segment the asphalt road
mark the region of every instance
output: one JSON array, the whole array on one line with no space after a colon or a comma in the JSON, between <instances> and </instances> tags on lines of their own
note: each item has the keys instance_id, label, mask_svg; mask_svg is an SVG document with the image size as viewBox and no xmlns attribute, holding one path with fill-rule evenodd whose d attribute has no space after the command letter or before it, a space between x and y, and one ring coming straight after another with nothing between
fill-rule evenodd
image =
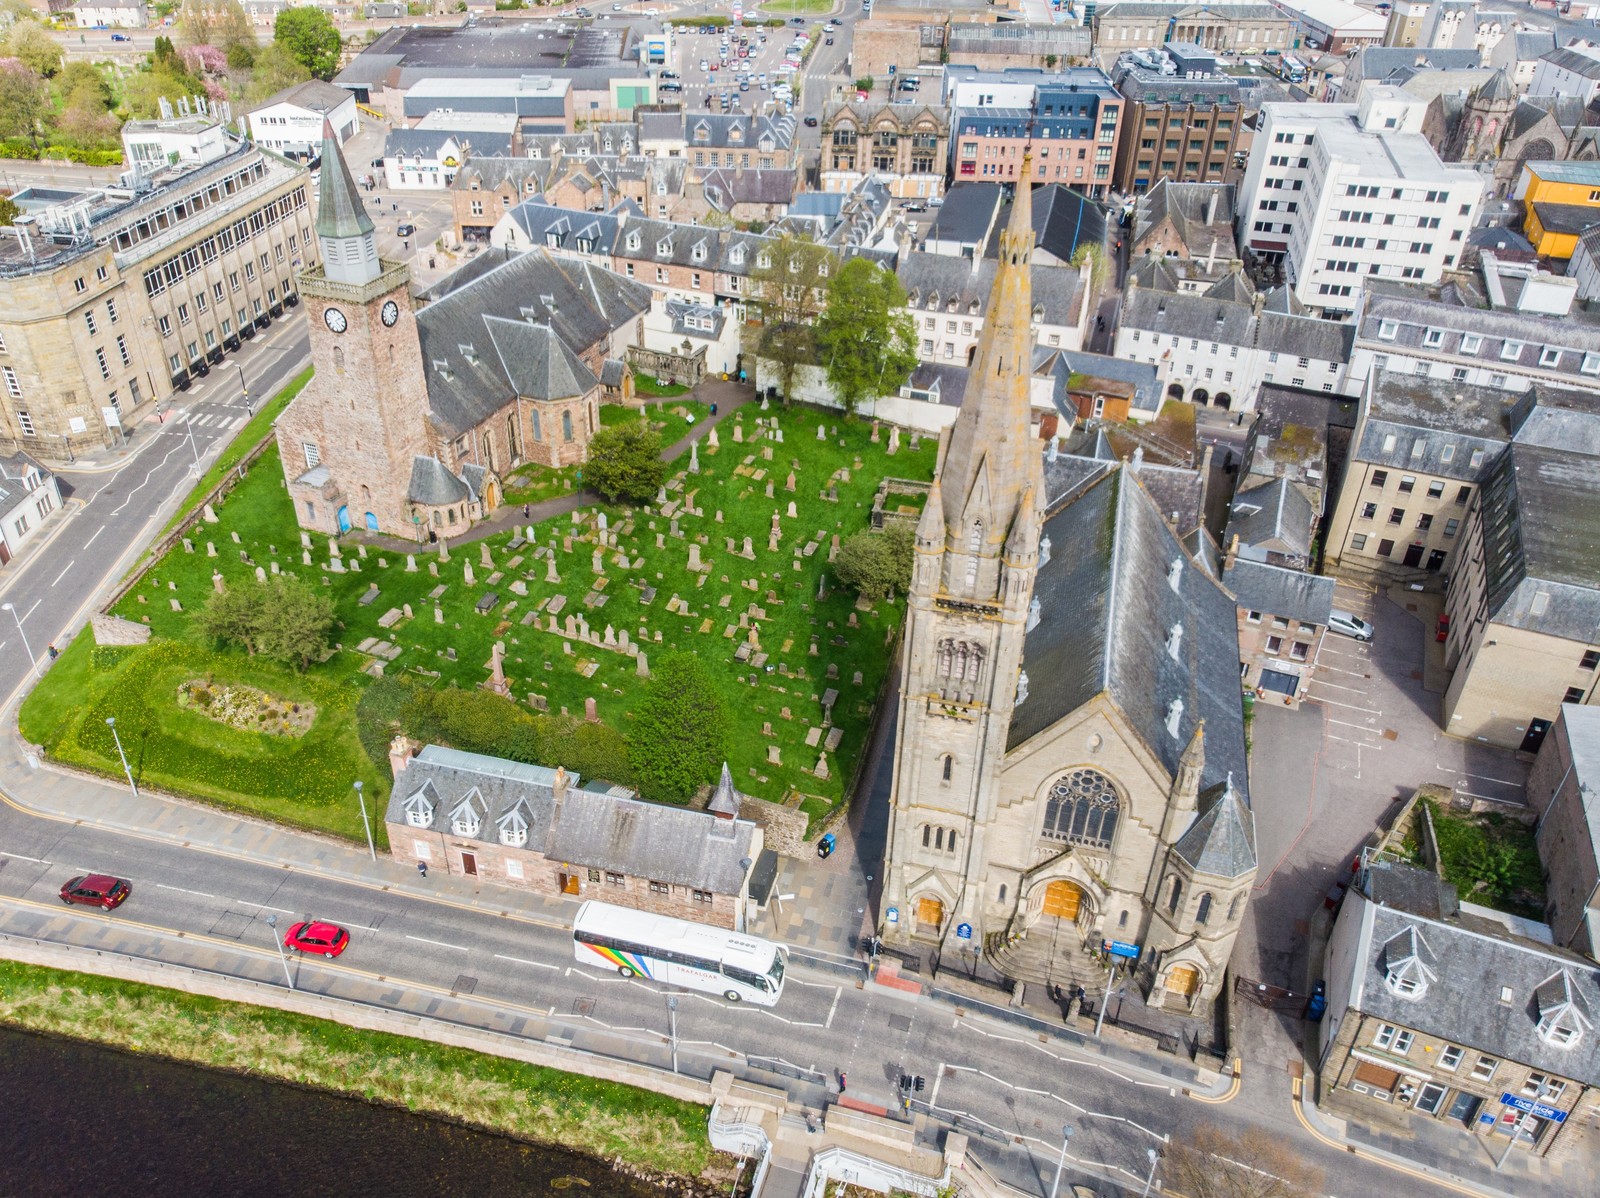
<instances>
[{"instance_id":1,"label":"asphalt road","mask_svg":"<svg viewBox=\"0 0 1600 1198\"><path fill-rule=\"evenodd\" d=\"M302 308L296 308L240 352L228 357L197 385L168 402L163 423L146 422L129 431L131 453L123 460L92 471L65 469L59 473L65 506L20 557L0 572L0 601L14 606L14 613L0 613L0 695L10 696L29 679L30 651L42 659L48 646L85 622L101 591L122 576L191 486L246 422L239 366L255 405L277 391L309 362L309 345Z\"/></svg>"}]
</instances>

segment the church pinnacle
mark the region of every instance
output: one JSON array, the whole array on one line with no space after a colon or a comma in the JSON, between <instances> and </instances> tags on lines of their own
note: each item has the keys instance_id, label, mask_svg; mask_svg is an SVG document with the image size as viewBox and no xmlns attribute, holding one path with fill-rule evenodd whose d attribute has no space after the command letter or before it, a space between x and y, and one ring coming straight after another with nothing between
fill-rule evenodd
<instances>
[{"instance_id":1,"label":"church pinnacle","mask_svg":"<svg viewBox=\"0 0 1600 1198\"><path fill-rule=\"evenodd\" d=\"M999 240L999 261L962 405L951 433L940 479L945 523L956 543L969 545L975 521L983 525L977 551L986 556L998 556L1031 483L1033 495L1042 495L1040 454L1031 436L1030 404L1033 340L1032 328L1031 259L1035 238L1032 221L1031 186L1032 153L1024 155L1009 221Z\"/></svg>"},{"instance_id":2,"label":"church pinnacle","mask_svg":"<svg viewBox=\"0 0 1600 1198\"><path fill-rule=\"evenodd\" d=\"M375 243L375 226L365 210L360 195L338 143L329 120L324 118L321 156L321 192L317 207L316 226L326 277L332 281L359 284L368 282L382 274Z\"/></svg>"}]
</instances>

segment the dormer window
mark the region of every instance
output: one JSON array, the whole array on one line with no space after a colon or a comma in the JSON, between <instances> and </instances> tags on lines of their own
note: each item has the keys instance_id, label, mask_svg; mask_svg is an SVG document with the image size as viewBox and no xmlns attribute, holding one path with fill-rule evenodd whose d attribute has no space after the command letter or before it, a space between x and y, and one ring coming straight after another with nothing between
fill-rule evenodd
<instances>
[{"instance_id":1,"label":"dormer window","mask_svg":"<svg viewBox=\"0 0 1600 1198\"><path fill-rule=\"evenodd\" d=\"M1534 995L1538 1011L1537 1031L1541 1039L1550 1046L1565 1049L1576 1045L1593 1025L1587 1002L1577 989L1570 971L1564 968L1537 986Z\"/></svg>"},{"instance_id":2,"label":"dormer window","mask_svg":"<svg viewBox=\"0 0 1600 1198\"><path fill-rule=\"evenodd\" d=\"M636 232L629 232L627 239L627 249L631 252L636 252L640 249L641 243L640 235Z\"/></svg>"},{"instance_id":3,"label":"dormer window","mask_svg":"<svg viewBox=\"0 0 1600 1198\"><path fill-rule=\"evenodd\" d=\"M743 265L745 258L745 249L743 245L734 245L730 251L729 259L734 266Z\"/></svg>"},{"instance_id":4,"label":"dormer window","mask_svg":"<svg viewBox=\"0 0 1600 1198\"><path fill-rule=\"evenodd\" d=\"M758 255L757 262L757 267L764 270L771 268L771 258L770 253L764 250Z\"/></svg>"},{"instance_id":5,"label":"dormer window","mask_svg":"<svg viewBox=\"0 0 1600 1198\"><path fill-rule=\"evenodd\" d=\"M529 828L527 820L520 810L512 810L498 822L498 834L500 843L508 847L525 847L529 838Z\"/></svg>"},{"instance_id":6,"label":"dormer window","mask_svg":"<svg viewBox=\"0 0 1600 1198\"><path fill-rule=\"evenodd\" d=\"M1519 360L1524 347L1524 342L1508 340L1503 343L1500 355L1501 360Z\"/></svg>"},{"instance_id":7,"label":"dormer window","mask_svg":"<svg viewBox=\"0 0 1600 1198\"><path fill-rule=\"evenodd\" d=\"M406 800L403 805L407 824L414 827L427 828L433 825L435 807L424 792L419 791Z\"/></svg>"},{"instance_id":8,"label":"dormer window","mask_svg":"<svg viewBox=\"0 0 1600 1198\"><path fill-rule=\"evenodd\" d=\"M1385 319L1380 321L1378 333L1379 339L1391 341L1396 339L1399 326L1397 321Z\"/></svg>"},{"instance_id":9,"label":"dormer window","mask_svg":"<svg viewBox=\"0 0 1600 1198\"><path fill-rule=\"evenodd\" d=\"M658 241L656 249L658 256L667 257L671 256L673 249L672 241L668 238Z\"/></svg>"},{"instance_id":10,"label":"dormer window","mask_svg":"<svg viewBox=\"0 0 1600 1198\"><path fill-rule=\"evenodd\" d=\"M481 806L481 798L475 788L450 812L451 828L455 835L467 837L476 837L481 831L483 814Z\"/></svg>"},{"instance_id":11,"label":"dormer window","mask_svg":"<svg viewBox=\"0 0 1600 1198\"><path fill-rule=\"evenodd\" d=\"M706 243L702 240L694 246L692 252L692 260L696 262L703 262L707 255Z\"/></svg>"},{"instance_id":12,"label":"dormer window","mask_svg":"<svg viewBox=\"0 0 1600 1198\"><path fill-rule=\"evenodd\" d=\"M1393 937L1384 945L1382 961L1385 974L1385 983L1391 993L1411 1001L1420 1000L1427 992L1429 984L1438 976L1423 962L1423 954L1432 955L1427 945L1415 928L1408 927Z\"/></svg>"}]
</instances>

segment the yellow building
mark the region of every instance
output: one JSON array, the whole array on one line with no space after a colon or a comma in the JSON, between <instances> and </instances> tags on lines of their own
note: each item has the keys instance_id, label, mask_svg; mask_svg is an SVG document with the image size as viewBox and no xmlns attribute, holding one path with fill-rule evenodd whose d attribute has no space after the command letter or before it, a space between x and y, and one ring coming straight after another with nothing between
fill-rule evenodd
<instances>
[{"instance_id":1,"label":"yellow building","mask_svg":"<svg viewBox=\"0 0 1600 1198\"><path fill-rule=\"evenodd\" d=\"M1524 234L1541 256L1562 259L1571 259L1581 233L1591 225L1600 224L1600 162L1558 161L1526 162L1514 193L1525 205Z\"/></svg>"}]
</instances>

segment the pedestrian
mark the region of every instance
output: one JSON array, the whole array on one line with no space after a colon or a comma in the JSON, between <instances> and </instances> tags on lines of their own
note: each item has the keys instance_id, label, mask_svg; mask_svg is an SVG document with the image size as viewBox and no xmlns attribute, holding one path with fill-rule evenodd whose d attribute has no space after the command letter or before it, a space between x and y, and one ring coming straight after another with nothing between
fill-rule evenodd
<instances>
[{"instance_id":1,"label":"pedestrian","mask_svg":"<svg viewBox=\"0 0 1600 1198\"><path fill-rule=\"evenodd\" d=\"M522 513L525 521L530 518L530 504L525 503L522 508Z\"/></svg>"},{"instance_id":2,"label":"pedestrian","mask_svg":"<svg viewBox=\"0 0 1600 1198\"><path fill-rule=\"evenodd\" d=\"M54 660L59 656L58 651L53 644L47 644L47 652L50 659Z\"/></svg>"},{"instance_id":3,"label":"pedestrian","mask_svg":"<svg viewBox=\"0 0 1600 1198\"><path fill-rule=\"evenodd\" d=\"M841 1094L845 1093L847 1086L847 1074L842 1069L839 1073L839 1089Z\"/></svg>"},{"instance_id":4,"label":"pedestrian","mask_svg":"<svg viewBox=\"0 0 1600 1198\"><path fill-rule=\"evenodd\" d=\"M714 419L718 414L718 406L716 402L710 404L710 414Z\"/></svg>"},{"instance_id":5,"label":"pedestrian","mask_svg":"<svg viewBox=\"0 0 1600 1198\"><path fill-rule=\"evenodd\" d=\"M418 860L417 865L419 873L424 880L427 876L427 862L424 860Z\"/></svg>"}]
</instances>

